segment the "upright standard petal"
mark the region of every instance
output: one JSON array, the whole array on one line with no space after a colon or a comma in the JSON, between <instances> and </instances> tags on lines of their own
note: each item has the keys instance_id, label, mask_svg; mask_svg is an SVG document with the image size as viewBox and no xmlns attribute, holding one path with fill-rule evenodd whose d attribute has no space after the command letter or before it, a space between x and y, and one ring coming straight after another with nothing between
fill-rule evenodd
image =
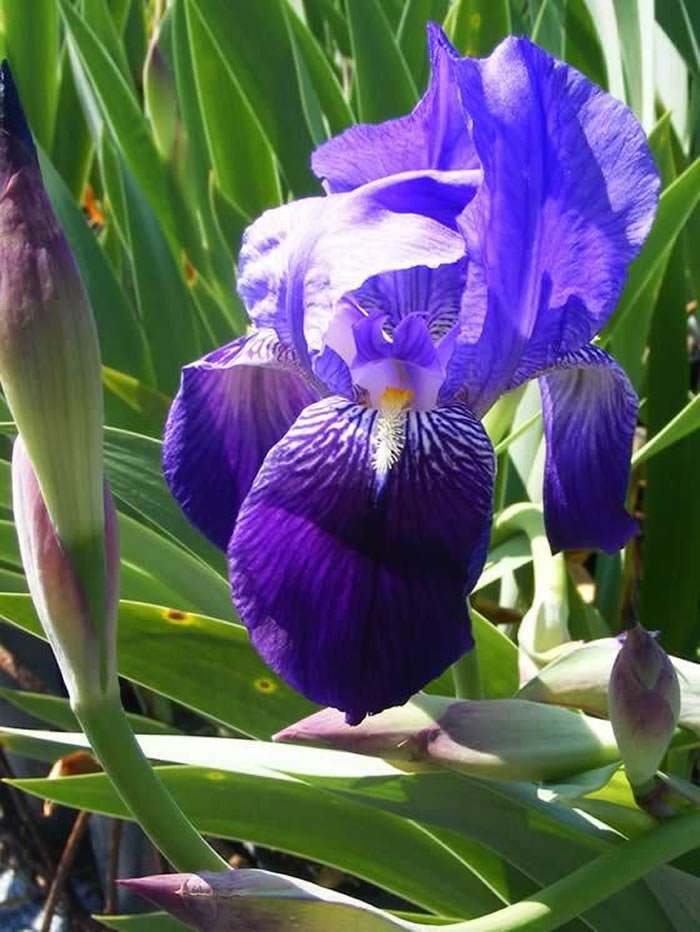
<instances>
[{"instance_id":1,"label":"upright standard petal","mask_svg":"<svg viewBox=\"0 0 700 932\"><path fill-rule=\"evenodd\" d=\"M429 171L409 173L374 182L350 193L302 200L266 212L246 230L240 256L238 286L251 318L261 327L273 327L284 344L293 347L303 362L322 351L325 334L342 295L355 289L375 274L420 266L435 267L460 261L465 255L464 237L457 229L457 217L473 197L480 181L480 172L444 172Z\"/></svg>"},{"instance_id":2,"label":"upright standard petal","mask_svg":"<svg viewBox=\"0 0 700 932\"><path fill-rule=\"evenodd\" d=\"M170 410L164 434L163 461L164 473L173 495L192 523L215 544L226 550L238 511L268 450L283 436L304 407L318 399L320 392L296 363L292 352L281 347L272 331L266 330L236 340L183 369L180 388Z\"/></svg>"},{"instance_id":3,"label":"upright standard petal","mask_svg":"<svg viewBox=\"0 0 700 932\"><path fill-rule=\"evenodd\" d=\"M544 488L545 525L552 549L597 548L612 552L622 547L637 530L637 522L625 509L632 443L637 411L637 398L623 370L610 356L592 345L562 358L554 369L540 377L546 441Z\"/></svg>"},{"instance_id":4,"label":"upright standard petal","mask_svg":"<svg viewBox=\"0 0 700 932\"><path fill-rule=\"evenodd\" d=\"M332 193L351 190L370 181L402 172L423 169L447 170L473 168L479 165L460 100L453 68L458 56L441 29L429 23L428 32L431 67L431 77L428 90L411 114L376 125L360 124L352 127L319 147L312 156L312 167L317 176L324 180L327 190Z\"/></svg>"},{"instance_id":5,"label":"upright standard petal","mask_svg":"<svg viewBox=\"0 0 700 932\"><path fill-rule=\"evenodd\" d=\"M239 515L228 553L234 601L257 649L272 668L312 700L342 709L351 721L403 702L472 646L466 596L481 571L488 539L494 465L491 445L480 423L461 403L430 412L407 411L394 426L398 455L388 469L378 469L376 448L381 439L380 413L334 396L308 407L280 443L269 453Z\"/></svg>"},{"instance_id":6,"label":"upright standard petal","mask_svg":"<svg viewBox=\"0 0 700 932\"><path fill-rule=\"evenodd\" d=\"M465 383L462 397L479 413L484 412L498 395L554 362L559 356L585 345L602 327L619 298L628 265L637 254L652 224L660 181L643 132L634 115L621 102L603 92L572 68L553 59L524 37L505 39L487 60L461 59L455 66L465 108L473 120L473 136L484 174L484 182L462 218L469 256L468 280L461 316L461 333L447 389L449 394Z\"/></svg>"}]
</instances>

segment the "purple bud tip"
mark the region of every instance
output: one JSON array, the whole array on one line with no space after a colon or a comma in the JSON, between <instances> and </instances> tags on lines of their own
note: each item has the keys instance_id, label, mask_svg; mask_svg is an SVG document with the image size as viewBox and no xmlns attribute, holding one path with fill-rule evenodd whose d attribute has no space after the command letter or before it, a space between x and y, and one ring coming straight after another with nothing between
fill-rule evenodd
<instances>
[{"instance_id":1,"label":"purple bud tip","mask_svg":"<svg viewBox=\"0 0 700 932\"><path fill-rule=\"evenodd\" d=\"M0 150L5 161L16 170L24 164L31 163L38 166L38 159L34 143L8 61L4 59L0 65L0 130L2 134L0 138Z\"/></svg>"},{"instance_id":2,"label":"purple bud tip","mask_svg":"<svg viewBox=\"0 0 700 932\"><path fill-rule=\"evenodd\" d=\"M342 712L332 708L326 708L307 717L283 729L271 737L274 742L307 742L334 745L344 738L348 739L352 734L352 726Z\"/></svg>"},{"instance_id":3,"label":"purple bud tip","mask_svg":"<svg viewBox=\"0 0 700 932\"><path fill-rule=\"evenodd\" d=\"M211 907L216 905L213 902L213 890L204 878L196 874L164 874L140 878L121 880L118 883L157 906L185 922L194 923L206 929Z\"/></svg>"}]
</instances>

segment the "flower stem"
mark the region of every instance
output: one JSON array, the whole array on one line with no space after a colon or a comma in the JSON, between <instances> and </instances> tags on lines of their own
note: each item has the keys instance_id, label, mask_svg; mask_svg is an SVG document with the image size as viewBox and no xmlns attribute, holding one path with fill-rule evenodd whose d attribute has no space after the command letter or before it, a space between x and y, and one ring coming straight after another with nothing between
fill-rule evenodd
<instances>
[{"instance_id":1,"label":"flower stem","mask_svg":"<svg viewBox=\"0 0 700 932\"><path fill-rule=\"evenodd\" d=\"M575 918L641 878L654 868L671 861L700 844L700 814L692 814L673 818L609 851L533 896L483 917L442 927L450 932L548 932Z\"/></svg>"},{"instance_id":2,"label":"flower stem","mask_svg":"<svg viewBox=\"0 0 700 932\"><path fill-rule=\"evenodd\" d=\"M455 689L455 694L458 699L466 699L477 700L483 698L483 693L477 649L473 648L456 661L451 667Z\"/></svg>"},{"instance_id":3,"label":"flower stem","mask_svg":"<svg viewBox=\"0 0 700 932\"><path fill-rule=\"evenodd\" d=\"M226 863L197 832L168 792L142 752L127 720L115 688L103 698L75 703L73 709L93 749L119 796L154 844L177 871L186 872L201 870L220 871L229 868Z\"/></svg>"}]
</instances>

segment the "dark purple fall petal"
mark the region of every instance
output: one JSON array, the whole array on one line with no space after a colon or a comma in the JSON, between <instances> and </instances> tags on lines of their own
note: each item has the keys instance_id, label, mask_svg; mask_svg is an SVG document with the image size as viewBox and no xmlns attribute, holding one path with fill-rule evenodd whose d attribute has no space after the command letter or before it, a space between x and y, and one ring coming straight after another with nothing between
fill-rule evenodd
<instances>
[{"instance_id":1,"label":"dark purple fall petal","mask_svg":"<svg viewBox=\"0 0 700 932\"><path fill-rule=\"evenodd\" d=\"M491 445L480 423L461 403L430 412L405 412L403 446L394 464L382 473L374 462L380 415L375 411L333 396L308 407L280 443L268 455L240 513L229 549L229 566L235 603L257 649L270 666L312 700L342 709L354 723L366 715L403 702L473 645L465 598L482 569L488 539L494 465Z\"/></svg>"},{"instance_id":2,"label":"dark purple fall petal","mask_svg":"<svg viewBox=\"0 0 700 932\"><path fill-rule=\"evenodd\" d=\"M238 288L255 325L274 328L283 344L294 348L302 361L323 349L324 336L335 313L337 301L372 276L385 271L454 263L464 257L464 238L456 229L457 217L474 195L480 179L480 172L420 172L379 180L351 193L322 198L307 198L266 212L247 229L240 254Z\"/></svg>"},{"instance_id":3,"label":"dark purple fall petal","mask_svg":"<svg viewBox=\"0 0 700 932\"><path fill-rule=\"evenodd\" d=\"M173 495L194 525L215 544L226 550L240 505L247 493L267 452L286 432L304 407L318 399L319 393L306 375L295 363L293 353L281 347L272 331L259 331L253 335L236 340L183 369L180 388L169 413L164 435L163 460L164 473Z\"/></svg>"},{"instance_id":4,"label":"dark purple fall petal","mask_svg":"<svg viewBox=\"0 0 700 932\"><path fill-rule=\"evenodd\" d=\"M428 90L411 114L376 125L359 124L320 146L312 155L312 167L317 176L324 180L328 191L333 193L351 190L376 179L404 172L425 169L443 170L477 168L479 164L459 98L459 93L453 71L457 55L439 27L428 24L431 67L431 78Z\"/></svg>"},{"instance_id":5,"label":"dark purple fall petal","mask_svg":"<svg viewBox=\"0 0 700 932\"><path fill-rule=\"evenodd\" d=\"M602 328L619 298L627 269L649 232L656 208L659 178L643 132L633 114L619 101L600 90L574 69L553 59L526 38L508 38L485 60L463 59L454 65L465 108L473 122L472 134L484 173L484 182L463 215L462 226L468 243L469 269L461 316L462 331L443 398L464 385L462 396L479 415L501 394L556 361L557 357L583 346Z\"/></svg>"},{"instance_id":6,"label":"dark purple fall petal","mask_svg":"<svg viewBox=\"0 0 700 932\"><path fill-rule=\"evenodd\" d=\"M637 522L625 509L632 443L638 404L636 395L623 370L609 355L592 345L562 358L555 368L540 378L546 441L546 456L544 482L544 511L547 534L554 551L570 548L598 548L610 552L618 551L637 530Z\"/></svg>"}]
</instances>

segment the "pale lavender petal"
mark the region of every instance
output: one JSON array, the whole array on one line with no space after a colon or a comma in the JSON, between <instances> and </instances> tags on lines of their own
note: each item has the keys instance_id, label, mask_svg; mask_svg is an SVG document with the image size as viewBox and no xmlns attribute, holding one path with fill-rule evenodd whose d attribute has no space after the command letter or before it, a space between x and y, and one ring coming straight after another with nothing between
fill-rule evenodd
<instances>
[{"instance_id":1,"label":"pale lavender petal","mask_svg":"<svg viewBox=\"0 0 700 932\"><path fill-rule=\"evenodd\" d=\"M164 434L163 469L172 493L191 522L217 546L226 549L238 511L268 450L282 437L304 407L319 398L319 392L307 374L300 369L291 352L281 347L272 331L266 330L236 340L183 369L180 388L170 410Z\"/></svg>"},{"instance_id":2,"label":"pale lavender petal","mask_svg":"<svg viewBox=\"0 0 700 932\"><path fill-rule=\"evenodd\" d=\"M435 407L440 387L445 377L445 369L424 319L420 314L411 314L401 319L391 336L384 329L387 319L385 315L376 315L363 319L354 325L353 330L357 352L350 366L350 373L354 384L366 392L372 406L380 408L386 388L407 390L411 392L411 407L420 410L429 410Z\"/></svg>"},{"instance_id":3,"label":"pale lavender petal","mask_svg":"<svg viewBox=\"0 0 700 932\"><path fill-rule=\"evenodd\" d=\"M442 170L460 169L478 167L478 162L462 107L453 69L457 54L439 27L429 23L428 30L431 66L431 77L428 90L411 114L376 125L361 124L352 127L318 148L312 156L312 168L318 177L323 179L329 192L347 191L373 180L402 172L432 168Z\"/></svg>"},{"instance_id":4,"label":"pale lavender petal","mask_svg":"<svg viewBox=\"0 0 700 932\"><path fill-rule=\"evenodd\" d=\"M600 90L574 69L555 60L525 38L505 39L487 60L464 59L455 65L464 105L473 120L473 135L484 173L484 182L461 218L469 254L468 282L461 317L461 334L444 397L448 397L464 383L463 398L479 413L484 412L498 395L564 354L583 346L601 329L619 298L629 263L637 254L650 229L656 208L659 180L642 128L624 104Z\"/></svg>"},{"instance_id":5,"label":"pale lavender petal","mask_svg":"<svg viewBox=\"0 0 700 932\"><path fill-rule=\"evenodd\" d=\"M379 180L347 194L301 200L264 213L246 232L239 260L239 290L252 319L260 326L274 328L283 343L294 348L303 362L323 350L326 333L336 311L339 299L375 274L420 266L432 268L463 259L465 251L464 239L457 229L457 217L474 195L480 180L480 172L440 172L426 171Z\"/></svg>"},{"instance_id":6,"label":"pale lavender petal","mask_svg":"<svg viewBox=\"0 0 700 932\"><path fill-rule=\"evenodd\" d=\"M312 700L344 709L351 721L403 702L472 646L466 597L482 569L488 538L492 500L493 452L482 426L461 403L430 412L406 412L397 459L388 469L379 469L375 460L380 429L378 412L336 397L309 406L267 457L241 509L228 552L234 601L256 647L268 664Z\"/></svg>"},{"instance_id":7,"label":"pale lavender petal","mask_svg":"<svg viewBox=\"0 0 700 932\"><path fill-rule=\"evenodd\" d=\"M618 550L637 532L637 522L625 509L632 443L637 411L637 398L623 370L610 356L592 345L563 357L555 368L540 378L547 450L544 483L544 505L546 529L553 550L577 548L598 548L611 552Z\"/></svg>"}]
</instances>

